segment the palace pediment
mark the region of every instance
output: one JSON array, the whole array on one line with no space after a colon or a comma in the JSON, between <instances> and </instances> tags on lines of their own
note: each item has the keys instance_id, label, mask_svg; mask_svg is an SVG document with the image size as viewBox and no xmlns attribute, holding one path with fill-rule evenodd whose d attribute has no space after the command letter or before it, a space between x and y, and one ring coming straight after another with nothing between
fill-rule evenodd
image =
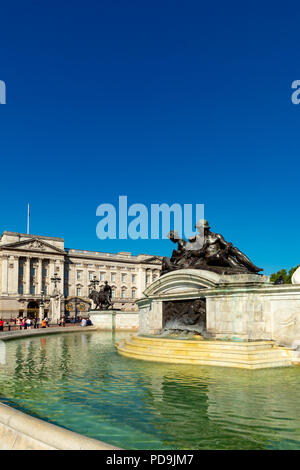
<instances>
[{"instance_id":1,"label":"palace pediment","mask_svg":"<svg viewBox=\"0 0 300 470\"><path fill-rule=\"evenodd\" d=\"M40 253L60 255L65 255L65 252L53 245L38 238L31 238L33 239L25 240L21 241L3 245L0 246L0 250L11 251L24 251L29 252Z\"/></svg>"}]
</instances>

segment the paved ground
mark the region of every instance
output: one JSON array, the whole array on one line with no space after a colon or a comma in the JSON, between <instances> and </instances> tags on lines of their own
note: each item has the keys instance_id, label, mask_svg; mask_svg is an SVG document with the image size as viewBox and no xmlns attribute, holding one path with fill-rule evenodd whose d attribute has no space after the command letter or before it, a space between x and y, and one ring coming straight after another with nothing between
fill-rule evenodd
<instances>
[{"instance_id":1,"label":"paved ground","mask_svg":"<svg viewBox=\"0 0 300 470\"><path fill-rule=\"evenodd\" d=\"M19 331L20 329L18 326L14 325L9 325L5 324L4 327L3 331L5 332L10 331ZM75 323L66 323L65 327L79 327L80 325L80 323L76 323L76 325L73 324ZM56 328L59 326L56 324L50 324L48 328ZM41 324L39 324L39 328L41 328ZM33 327L32 328L33 330Z\"/></svg>"},{"instance_id":2,"label":"paved ground","mask_svg":"<svg viewBox=\"0 0 300 470\"><path fill-rule=\"evenodd\" d=\"M51 334L64 333L78 332L83 331L91 331L97 329L93 326L84 327L78 326L58 327L54 325L46 328L31 329L23 330L16 330L0 332L0 340L4 340L18 338L23 337L43 335Z\"/></svg>"}]
</instances>

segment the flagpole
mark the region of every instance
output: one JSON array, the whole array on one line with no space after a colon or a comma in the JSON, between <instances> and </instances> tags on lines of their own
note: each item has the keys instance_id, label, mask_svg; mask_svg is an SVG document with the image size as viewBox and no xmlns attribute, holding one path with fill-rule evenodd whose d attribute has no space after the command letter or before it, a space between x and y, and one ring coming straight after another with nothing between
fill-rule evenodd
<instances>
[{"instance_id":1,"label":"flagpole","mask_svg":"<svg viewBox=\"0 0 300 470\"><path fill-rule=\"evenodd\" d=\"M27 234L29 234L29 224L30 210L29 204L28 202L28 207L27 222Z\"/></svg>"}]
</instances>

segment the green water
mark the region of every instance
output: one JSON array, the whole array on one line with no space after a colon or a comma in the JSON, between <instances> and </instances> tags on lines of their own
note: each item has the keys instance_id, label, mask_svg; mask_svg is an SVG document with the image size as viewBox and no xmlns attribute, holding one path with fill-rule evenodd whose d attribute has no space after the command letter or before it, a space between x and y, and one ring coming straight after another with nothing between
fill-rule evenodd
<instances>
[{"instance_id":1,"label":"green water","mask_svg":"<svg viewBox=\"0 0 300 470\"><path fill-rule=\"evenodd\" d=\"M300 449L300 367L269 369L254 371L203 366L174 365L133 360L119 356L114 347L114 341L126 336L99 332L77 333L0 342L0 401L38 417L66 428L126 449Z\"/></svg>"}]
</instances>

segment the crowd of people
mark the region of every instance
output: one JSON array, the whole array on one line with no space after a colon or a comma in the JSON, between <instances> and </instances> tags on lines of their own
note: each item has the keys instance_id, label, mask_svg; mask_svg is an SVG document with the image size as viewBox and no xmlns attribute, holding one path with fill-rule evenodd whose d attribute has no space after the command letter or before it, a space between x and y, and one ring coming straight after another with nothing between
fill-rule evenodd
<instances>
[{"instance_id":1,"label":"crowd of people","mask_svg":"<svg viewBox=\"0 0 300 470\"><path fill-rule=\"evenodd\" d=\"M8 330L14 329L21 330L33 329L42 328L46 328L50 326L48 317L46 315L39 324L39 318L20 317L12 318L7 321L3 320L0 316L0 331L4 331L4 327L7 327ZM71 318L66 319L63 315L57 322L57 326L65 327L67 322L75 326L77 322L77 324L81 326L91 326L92 324L89 316L86 318L79 317Z\"/></svg>"},{"instance_id":2,"label":"crowd of people","mask_svg":"<svg viewBox=\"0 0 300 470\"><path fill-rule=\"evenodd\" d=\"M72 317L67 319L67 322L71 324L72 325L76 325L76 323L80 324L80 326L91 326L92 324L92 323L89 316L87 318L81 317ZM57 322L58 326L63 326L63 328L66 324L66 319L65 317L61 317Z\"/></svg>"}]
</instances>

